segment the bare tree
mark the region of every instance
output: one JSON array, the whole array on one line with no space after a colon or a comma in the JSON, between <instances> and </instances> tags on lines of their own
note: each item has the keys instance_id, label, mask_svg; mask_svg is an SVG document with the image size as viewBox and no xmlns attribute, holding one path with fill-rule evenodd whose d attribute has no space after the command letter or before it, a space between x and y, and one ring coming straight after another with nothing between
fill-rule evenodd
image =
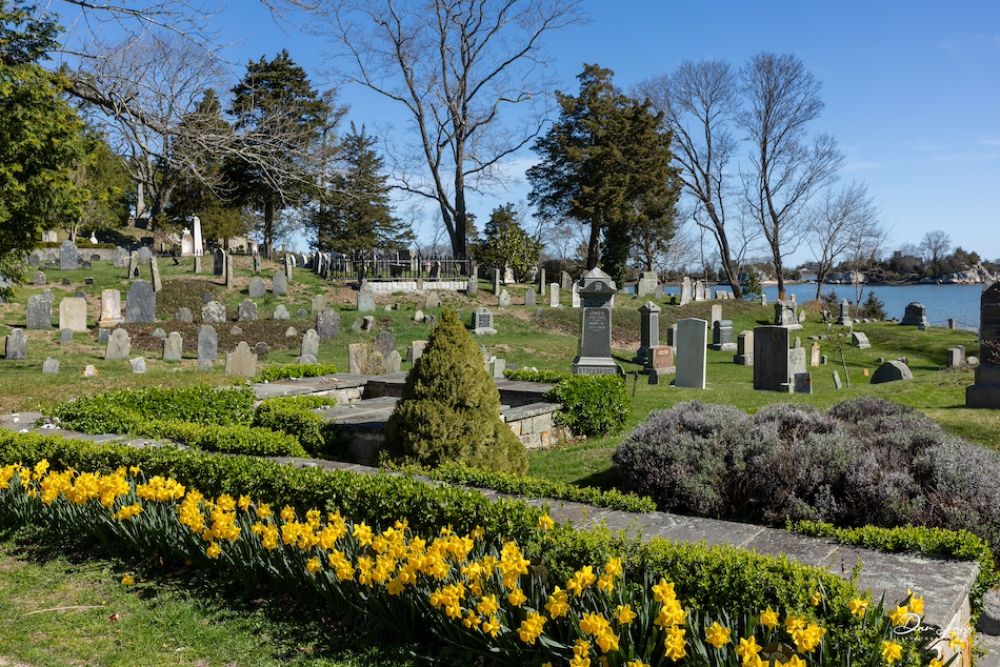
<instances>
[{"instance_id":1,"label":"bare tree","mask_svg":"<svg viewBox=\"0 0 1000 667\"><path fill-rule=\"evenodd\" d=\"M718 252L723 270L735 297L740 298L742 290L739 278L742 259L753 239L740 215L740 207L732 202L736 192L732 182L734 177L734 158L738 143L731 130L739 108L738 82L727 62L711 60L697 62L685 61L671 74L647 80L638 86L638 92L651 100L674 134L675 158L682 168L680 178L686 193L694 202L693 219L700 229L710 236Z\"/></svg>"},{"instance_id":2,"label":"bare tree","mask_svg":"<svg viewBox=\"0 0 1000 667\"><path fill-rule=\"evenodd\" d=\"M815 193L834 179L844 159L830 135L820 135L810 142L806 128L819 114L823 107L819 83L798 58L791 54L779 55L763 53L755 56L741 71L742 85L747 105L738 116L739 125L744 129L751 147L747 167L742 174L746 205L761 229L770 249L780 298L785 298L783 257L797 249L802 238L804 210Z\"/></svg>"},{"instance_id":3,"label":"bare tree","mask_svg":"<svg viewBox=\"0 0 1000 667\"><path fill-rule=\"evenodd\" d=\"M519 126L504 122L508 109L541 103L552 88L541 46L545 36L577 20L576 0L425 0L421 2L398 2L394 0L356 0L336 4L325 14L350 63L350 78L403 107L416 131L417 144L387 149L395 167L399 189L437 202L455 257L466 257L467 190L478 191L501 178L500 163L528 144L540 131L543 116L535 109L517 114L524 120ZM412 172L417 164L422 165L419 177Z\"/></svg>"},{"instance_id":4,"label":"bare tree","mask_svg":"<svg viewBox=\"0 0 1000 667\"><path fill-rule=\"evenodd\" d=\"M940 230L935 230L926 233L921 241L920 248L925 262L930 264L932 272L937 272L941 261L951 249L951 240L948 234Z\"/></svg>"},{"instance_id":5,"label":"bare tree","mask_svg":"<svg viewBox=\"0 0 1000 667\"><path fill-rule=\"evenodd\" d=\"M821 298L823 284L834 266L841 260L860 238L868 237L879 224L879 209L863 184L855 182L840 190L827 190L824 197L807 222L807 242L817 263L817 279L816 300Z\"/></svg>"},{"instance_id":6,"label":"bare tree","mask_svg":"<svg viewBox=\"0 0 1000 667\"><path fill-rule=\"evenodd\" d=\"M850 242L845 251L845 263L851 268L852 282L855 294L855 306L860 307L865 285L867 281L864 274L872 268L879 260L883 252L889 233L888 228L875 221L871 224L860 224L853 228L850 237Z\"/></svg>"}]
</instances>

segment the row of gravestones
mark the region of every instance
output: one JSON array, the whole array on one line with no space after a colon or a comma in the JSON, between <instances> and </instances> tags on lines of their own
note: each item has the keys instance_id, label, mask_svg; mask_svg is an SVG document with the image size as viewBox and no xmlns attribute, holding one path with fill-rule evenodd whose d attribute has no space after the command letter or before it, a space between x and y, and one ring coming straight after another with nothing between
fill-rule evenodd
<instances>
[{"instance_id":1,"label":"row of gravestones","mask_svg":"<svg viewBox=\"0 0 1000 667\"><path fill-rule=\"evenodd\" d=\"M129 290L123 317L120 290L106 289L102 291L100 315L98 325L104 327L113 326L123 323L151 323L155 321L156 301L156 294L149 282L139 280L132 284ZM66 297L59 302L59 328L82 332L87 331L87 303L85 297ZM26 310L26 327L31 330L52 328L53 294L47 289L44 293L29 297Z\"/></svg>"}]
</instances>

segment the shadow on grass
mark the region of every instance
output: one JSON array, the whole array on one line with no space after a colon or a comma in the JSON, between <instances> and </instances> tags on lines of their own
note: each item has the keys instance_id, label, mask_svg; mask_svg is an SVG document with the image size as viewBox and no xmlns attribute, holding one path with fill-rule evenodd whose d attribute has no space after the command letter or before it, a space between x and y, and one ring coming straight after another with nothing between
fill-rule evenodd
<instances>
[{"instance_id":1,"label":"shadow on grass","mask_svg":"<svg viewBox=\"0 0 1000 667\"><path fill-rule=\"evenodd\" d=\"M56 533L36 526L0 526L0 540L15 546L15 555L37 565L59 560L79 565L98 560L107 561L119 574L136 573L141 581L154 585L135 588L135 595L144 600L154 600L163 592L172 592L193 602L201 610L210 614L226 613L244 617L259 615L274 646L280 649L273 657L281 661L292 660L305 649L313 656L333 660L354 658L366 665L414 666L434 663L457 664L455 652L427 643L434 638L404 635L398 628L388 629L377 624L374 619L358 615L348 608L338 610L316 596L295 596L265 584L250 589L219 576L215 572L165 560L160 557L141 558L89 540L64 539Z\"/></svg>"}]
</instances>

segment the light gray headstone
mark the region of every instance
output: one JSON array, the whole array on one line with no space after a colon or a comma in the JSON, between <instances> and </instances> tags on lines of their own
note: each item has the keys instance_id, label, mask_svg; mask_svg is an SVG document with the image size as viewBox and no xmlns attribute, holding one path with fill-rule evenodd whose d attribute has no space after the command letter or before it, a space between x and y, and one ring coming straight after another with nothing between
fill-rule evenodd
<instances>
[{"instance_id":1,"label":"light gray headstone","mask_svg":"<svg viewBox=\"0 0 1000 667\"><path fill-rule=\"evenodd\" d=\"M301 356L311 356L314 358L318 357L320 340L318 333L314 329L309 329L303 336L301 344Z\"/></svg>"},{"instance_id":2,"label":"light gray headstone","mask_svg":"<svg viewBox=\"0 0 1000 667\"><path fill-rule=\"evenodd\" d=\"M218 337L215 328L209 325L202 324L198 330L198 361L213 361L217 359L218 355Z\"/></svg>"},{"instance_id":3,"label":"light gray headstone","mask_svg":"<svg viewBox=\"0 0 1000 667\"><path fill-rule=\"evenodd\" d=\"M753 366L754 364L753 350L754 346L754 336L752 331L741 331L737 338L737 351L733 361L738 365Z\"/></svg>"},{"instance_id":4,"label":"light gray headstone","mask_svg":"<svg viewBox=\"0 0 1000 667\"><path fill-rule=\"evenodd\" d=\"M511 298L509 293L504 287L500 292L498 298L498 306L501 308L506 308L510 307L511 303Z\"/></svg>"},{"instance_id":5,"label":"light gray headstone","mask_svg":"<svg viewBox=\"0 0 1000 667\"><path fill-rule=\"evenodd\" d=\"M148 262L153 256L151 248L149 246L144 245L139 248L137 255L138 259L142 262Z\"/></svg>"},{"instance_id":6,"label":"light gray headstone","mask_svg":"<svg viewBox=\"0 0 1000 667\"><path fill-rule=\"evenodd\" d=\"M480 307L472 314L472 321L473 333L476 335L495 335L496 331L494 324L494 317L492 312L488 309L484 307Z\"/></svg>"},{"instance_id":7,"label":"light gray headstone","mask_svg":"<svg viewBox=\"0 0 1000 667\"><path fill-rule=\"evenodd\" d=\"M375 312L375 301L373 292L366 281L362 281L357 294L356 304L358 312Z\"/></svg>"},{"instance_id":8,"label":"light gray headstone","mask_svg":"<svg viewBox=\"0 0 1000 667\"><path fill-rule=\"evenodd\" d=\"M58 374L60 368L60 364L59 360L53 357L49 357L43 362L42 371L43 374Z\"/></svg>"},{"instance_id":9,"label":"light gray headstone","mask_svg":"<svg viewBox=\"0 0 1000 667\"><path fill-rule=\"evenodd\" d=\"M852 345L860 349L870 349L871 346L866 334L858 331L853 331L851 335L851 341Z\"/></svg>"},{"instance_id":10,"label":"light gray headstone","mask_svg":"<svg viewBox=\"0 0 1000 667\"><path fill-rule=\"evenodd\" d=\"M722 306L719 304L713 304L711 307L710 327L714 327L715 322L722 320Z\"/></svg>"},{"instance_id":11,"label":"light gray headstone","mask_svg":"<svg viewBox=\"0 0 1000 667\"><path fill-rule=\"evenodd\" d=\"M36 271L33 278L33 284L36 286L42 286L46 285L47 280L44 272L40 271Z\"/></svg>"},{"instance_id":12,"label":"light gray headstone","mask_svg":"<svg viewBox=\"0 0 1000 667\"><path fill-rule=\"evenodd\" d=\"M230 330L230 335L237 337L242 336L244 330L240 326L234 325Z\"/></svg>"},{"instance_id":13,"label":"light gray headstone","mask_svg":"<svg viewBox=\"0 0 1000 667\"><path fill-rule=\"evenodd\" d=\"M28 298L27 307L27 329L34 330L42 330L51 328L52 314L52 292L46 291L45 293L32 296Z\"/></svg>"},{"instance_id":14,"label":"light gray headstone","mask_svg":"<svg viewBox=\"0 0 1000 667\"><path fill-rule=\"evenodd\" d=\"M398 351L392 350L385 358L385 373L399 373L401 369L401 365L402 361L401 356Z\"/></svg>"},{"instance_id":15,"label":"light gray headstone","mask_svg":"<svg viewBox=\"0 0 1000 667\"><path fill-rule=\"evenodd\" d=\"M431 291L427 293L425 298L424 309L429 310L435 309L440 307L441 303L439 294L435 291Z\"/></svg>"},{"instance_id":16,"label":"light gray headstone","mask_svg":"<svg viewBox=\"0 0 1000 667\"><path fill-rule=\"evenodd\" d=\"M83 377L88 378L92 378L97 377L98 373L94 365L89 364L85 366L83 373Z\"/></svg>"},{"instance_id":17,"label":"light gray headstone","mask_svg":"<svg viewBox=\"0 0 1000 667\"><path fill-rule=\"evenodd\" d=\"M130 359L130 363L131 367L133 373L138 374L143 374L147 372L146 360L142 357L137 357Z\"/></svg>"},{"instance_id":18,"label":"light gray headstone","mask_svg":"<svg viewBox=\"0 0 1000 667\"><path fill-rule=\"evenodd\" d=\"M61 300L59 307L59 329L69 329L75 332L87 332L87 304L85 298L73 297L68 297Z\"/></svg>"},{"instance_id":19,"label":"light gray headstone","mask_svg":"<svg viewBox=\"0 0 1000 667\"><path fill-rule=\"evenodd\" d=\"M120 361L128 359L131 352L131 341L128 332L122 328L116 328L111 333L107 340L104 359L111 361Z\"/></svg>"},{"instance_id":20,"label":"light gray headstone","mask_svg":"<svg viewBox=\"0 0 1000 667\"><path fill-rule=\"evenodd\" d=\"M152 331L152 337L162 341L164 339L168 336L164 329L158 327Z\"/></svg>"},{"instance_id":21,"label":"light gray headstone","mask_svg":"<svg viewBox=\"0 0 1000 667\"><path fill-rule=\"evenodd\" d=\"M246 377L254 377L257 373L257 356L245 341L240 341L235 350L226 354L225 374Z\"/></svg>"},{"instance_id":22,"label":"light gray headstone","mask_svg":"<svg viewBox=\"0 0 1000 667\"><path fill-rule=\"evenodd\" d=\"M116 289L104 289L101 294L101 308L98 326L103 327L114 327L122 322L121 293Z\"/></svg>"},{"instance_id":23,"label":"light gray headstone","mask_svg":"<svg viewBox=\"0 0 1000 667\"><path fill-rule=\"evenodd\" d=\"M186 307L181 307L177 312L175 319L180 322L191 323L193 322L193 315L190 309Z\"/></svg>"},{"instance_id":24,"label":"light gray headstone","mask_svg":"<svg viewBox=\"0 0 1000 667\"><path fill-rule=\"evenodd\" d=\"M105 328L99 328L97 332L97 340L98 344L106 344L110 336L111 329Z\"/></svg>"},{"instance_id":25,"label":"light gray headstone","mask_svg":"<svg viewBox=\"0 0 1000 667\"><path fill-rule=\"evenodd\" d=\"M283 335L287 338L294 338L298 337L298 333L296 327L288 327Z\"/></svg>"},{"instance_id":26,"label":"light gray headstone","mask_svg":"<svg viewBox=\"0 0 1000 667\"><path fill-rule=\"evenodd\" d=\"M551 283L549 286L549 306L554 308L560 307L560 293L559 295L560 285L557 283Z\"/></svg>"},{"instance_id":27,"label":"light gray headstone","mask_svg":"<svg viewBox=\"0 0 1000 667\"><path fill-rule=\"evenodd\" d=\"M411 364L415 364L418 359L422 356L426 348L427 342L426 340L416 340L411 341L407 361Z\"/></svg>"},{"instance_id":28,"label":"light gray headstone","mask_svg":"<svg viewBox=\"0 0 1000 667\"><path fill-rule=\"evenodd\" d=\"M67 344L72 343L74 334L73 330L68 328L60 329L60 344L63 345Z\"/></svg>"},{"instance_id":29,"label":"light gray headstone","mask_svg":"<svg viewBox=\"0 0 1000 667\"><path fill-rule=\"evenodd\" d=\"M288 280L283 271L276 271L272 280L272 291L275 296L285 296L288 292Z\"/></svg>"},{"instance_id":30,"label":"light gray headstone","mask_svg":"<svg viewBox=\"0 0 1000 667\"><path fill-rule=\"evenodd\" d=\"M273 315L273 320L290 320L290 314L287 308L284 304L279 304L275 309Z\"/></svg>"},{"instance_id":31,"label":"light gray headstone","mask_svg":"<svg viewBox=\"0 0 1000 667\"><path fill-rule=\"evenodd\" d=\"M162 283L159 271L157 258L155 256L151 256L149 261L152 285L155 292L160 292L162 289Z\"/></svg>"},{"instance_id":32,"label":"light gray headstone","mask_svg":"<svg viewBox=\"0 0 1000 667\"><path fill-rule=\"evenodd\" d=\"M163 348L162 359L165 361L179 361L182 359L183 345L183 340L180 332L172 331L163 341Z\"/></svg>"},{"instance_id":33,"label":"light gray headstone","mask_svg":"<svg viewBox=\"0 0 1000 667\"><path fill-rule=\"evenodd\" d=\"M375 350L382 354L384 358L388 359L389 355L396 347L396 340L394 334L388 330L382 330L376 337L374 343Z\"/></svg>"},{"instance_id":34,"label":"light gray headstone","mask_svg":"<svg viewBox=\"0 0 1000 667\"><path fill-rule=\"evenodd\" d=\"M239 304L238 311L238 321L254 321L258 319L258 307L251 299L245 299Z\"/></svg>"},{"instance_id":35,"label":"light gray headstone","mask_svg":"<svg viewBox=\"0 0 1000 667\"><path fill-rule=\"evenodd\" d=\"M639 308L640 318L640 346L635 357L635 362L639 364L646 364L649 359L651 348L659 346L659 319L660 307L651 301L648 301Z\"/></svg>"},{"instance_id":36,"label":"light gray headstone","mask_svg":"<svg viewBox=\"0 0 1000 667\"><path fill-rule=\"evenodd\" d=\"M151 323L155 322L156 302L156 295L150 284L143 280L136 280L130 287L127 297L125 319L125 323Z\"/></svg>"},{"instance_id":37,"label":"light gray headstone","mask_svg":"<svg viewBox=\"0 0 1000 667\"><path fill-rule=\"evenodd\" d=\"M681 319L677 324L675 365L676 369L675 386L704 389L706 385L707 344L708 321L694 318Z\"/></svg>"},{"instance_id":38,"label":"light gray headstone","mask_svg":"<svg viewBox=\"0 0 1000 667\"><path fill-rule=\"evenodd\" d=\"M10 360L24 360L27 356L27 348L28 340L24 329L14 328L10 332L6 337L5 342L5 359Z\"/></svg>"},{"instance_id":39,"label":"light gray headstone","mask_svg":"<svg viewBox=\"0 0 1000 667\"><path fill-rule=\"evenodd\" d=\"M315 316L327 307L325 295L320 294L318 295L314 295L311 300L310 314Z\"/></svg>"},{"instance_id":40,"label":"light gray headstone","mask_svg":"<svg viewBox=\"0 0 1000 667\"><path fill-rule=\"evenodd\" d=\"M493 366L493 372L492 377L495 379L505 379L504 372L506 368L506 360L498 357L494 359Z\"/></svg>"},{"instance_id":41,"label":"light gray headstone","mask_svg":"<svg viewBox=\"0 0 1000 667\"><path fill-rule=\"evenodd\" d=\"M336 338L339 334L341 323L341 319L338 312L330 308L325 308L316 315L316 330L321 341L330 340Z\"/></svg>"},{"instance_id":42,"label":"light gray headstone","mask_svg":"<svg viewBox=\"0 0 1000 667\"><path fill-rule=\"evenodd\" d=\"M267 292L264 280L259 276L254 276L249 280L248 291L249 298L261 298L265 296Z\"/></svg>"},{"instance_id":43,"label":"light gray headstone","mask_svg":"<svg viewBox=\"0 0 1000 667\"><path fill-rule=\"evenodd\" d=\"M836 390L842 389L842 381L838 371L833 371L833 378Z\"/></svg>"},{"instance_id":44,"label":"light gray headstone","mask_svg":"<svg viewBox=\"0 0 1000 667\"><path fill-rule=\"evenodd\" d=\"M75 244L70 240L65 240L60 247L59 256L59 266L60 270L74 270L78 268L79 254Z\"/></svg>"},{"instance_id":45,"label":"light gray headstone","mask_svg":"<svg viewBox=\"0 0 1000 667\"><path fill-rule=\"evenodd\" d=\"M417 309L414 313L413 317L413 321L419 323L423 323L425 319L425 315L422 309Z\"/></svg>"},{"instance_id":46,"label":"light gray headstone","mask_svg":"<svg viewBox=\"0 0 1000 667\"><path fill-rule=\"evenodd\" d=\"M201 313L203 323L210 324L226 323L226 310L225 305L218 301L214 300L203 306Z\"/></svg>"},{"instance_id":47,"label":"light gray headstone","mask_svg":"<svg viewBox=\"0 0 1000 667\"><path fill-rule=\"evenodd\" d=\"M534 287L530 287L525 291L524 300L524 306L535 306L537 298Z\"/></svg>"}]
</instances>

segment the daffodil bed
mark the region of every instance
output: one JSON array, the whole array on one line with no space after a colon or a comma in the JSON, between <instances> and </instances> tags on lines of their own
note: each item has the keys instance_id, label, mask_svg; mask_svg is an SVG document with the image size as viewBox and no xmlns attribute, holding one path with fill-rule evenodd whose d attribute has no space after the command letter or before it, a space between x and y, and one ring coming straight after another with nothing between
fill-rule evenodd
<instances>
[{"instance_id":1,"label":"daffodil bed","mask_svg":"<svg viewBox=\"0 0 1000 667\"><path fill-rule=\"evenodd\" d=\"M39 525L56 533L113 544L137 555L187 561L252 588L262 583L362 617L378 627L406 635L423 636L473 652L501 664L628 665L678 664L804 667L808 665L893 664L943 666L936 650L967 648L968 639L935 640L921 627L923 599L913 594L887 613L863 597L853 597L839 610L819 587L799 609L698 609L688 603L669 580L656 571L627 572L619 556L584 565L563 579L555 579L543 559L532 562L516 540L493 541L481 526L461 534L447 527L423 536L401 520L381 528L347 518L337 511L278 509L258 498L224 493L211 497L172 478L146 474L137 466L102 472L52 469L44 458L28 467L13 463L0 468L0 520L12 525ZM556 529L553 521L542 513L530 537L543 544Z\"/></svg>"}]
</instances>

